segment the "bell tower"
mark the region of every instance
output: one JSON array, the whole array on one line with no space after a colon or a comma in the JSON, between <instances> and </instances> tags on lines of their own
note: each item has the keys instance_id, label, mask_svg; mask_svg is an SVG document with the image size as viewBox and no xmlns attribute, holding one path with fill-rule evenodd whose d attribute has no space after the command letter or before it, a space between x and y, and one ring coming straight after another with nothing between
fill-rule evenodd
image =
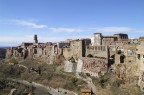
<instances>
[{"instance_id":1,"label":"bell tower","mask_svg":"<svg viewBox=\"0 0 144 95\"><path fill-rule=\"evenodd\" d=\"M38 43L37 35L34 35L34 43Z\"/></svg>"}]
</instances>

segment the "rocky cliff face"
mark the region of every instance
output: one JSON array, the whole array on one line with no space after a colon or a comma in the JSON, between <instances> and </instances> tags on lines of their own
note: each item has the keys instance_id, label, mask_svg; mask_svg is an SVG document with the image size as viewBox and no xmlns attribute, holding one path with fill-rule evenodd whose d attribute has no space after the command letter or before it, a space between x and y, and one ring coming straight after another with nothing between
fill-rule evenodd
<instances>
[{"instance_id":1,"label":"rocky cliff face","mask_svg":"<svg viewBox=\"0 0 144 95\"><path fill-rule=\"evenodd\" d=\"M79 59L74 61L70 60L65 61L65 67L64 68L66 72L79 72L88 73L92 76L98 77L105 74L107 71L107 60L94 58L87 58L83 57L85 58L81 58Z\"/></svg>"}]
</instances>

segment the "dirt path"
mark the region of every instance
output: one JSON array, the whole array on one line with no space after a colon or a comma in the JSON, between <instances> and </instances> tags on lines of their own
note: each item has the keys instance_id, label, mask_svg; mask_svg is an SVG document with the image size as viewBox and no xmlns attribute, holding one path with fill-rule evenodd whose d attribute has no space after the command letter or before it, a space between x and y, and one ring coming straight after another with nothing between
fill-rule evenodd
<instances>
[{"instance_id":1,"label":"dirt path","mask_svg":"<svg viewBox=\"0 0 144 95\"><path fill-rule=\"evenodd\" d=\"M66 90L61 88L57 89L55 89L51 87L46 86L38 83L33 82L31 83L27 81L23 80L20 80L8 78L5 80L7 80L19 83L30 86L36 87L36 90L34 91L43 90L43 92L48 93L48 92L53 95L76 95L78 94L71 91ZM38 93L37 95L39 95Z\"/></svg>"},{"instance_id":2,"label":"dirt path","mask_svg":"<svg viewBox=\"0 0 144 95\"><path fill-rule=\"evenodd\" d=\"M91 88L93 93L96 94L96 87L93 83L91 78L87 77L88 78L84 78L79 75L79 73L76 73L76 77L79 79L81 79L87 83L89 85L87 86Z\"/></svg>"}]
</instances>

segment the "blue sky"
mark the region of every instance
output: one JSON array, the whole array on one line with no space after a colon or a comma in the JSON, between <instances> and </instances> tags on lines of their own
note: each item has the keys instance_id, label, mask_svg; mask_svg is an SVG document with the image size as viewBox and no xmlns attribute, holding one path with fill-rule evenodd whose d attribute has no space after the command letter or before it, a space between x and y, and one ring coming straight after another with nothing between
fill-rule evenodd
<instances>
[{"instance_id":1,"label":"blue sky","mask_svg":"<svg viewBox=\"0 0 144 95\"><path fill-rule=\"evenodd\" d=\"M113 35L114 33L118 33L122 32L124 33L128 33L130 38L135 38L140 36L144 36L144 0L0 0L0 46L15 46L21 44L21 42L32 42L33 40L33 34L37 34L40 42L47 42L54 41L52 42L62 41L69 38L73 39L78 38L88 38L93 36L93 33L100 32L102 32L104 36L105 35Z\"/></svg>"}]
</instances>

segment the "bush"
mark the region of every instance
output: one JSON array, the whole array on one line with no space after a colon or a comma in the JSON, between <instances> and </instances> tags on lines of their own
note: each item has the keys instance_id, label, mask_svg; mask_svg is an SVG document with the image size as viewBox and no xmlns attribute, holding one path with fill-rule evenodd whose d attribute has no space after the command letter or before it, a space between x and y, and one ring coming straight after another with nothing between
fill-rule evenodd
<instances>
[{"instance_id":1,"label":"bush","mask_svg":"<svg viewBox=\"0 0 144 95\"><path fill-rule=\"evenodd\" d=\"M93 55L92 54L88 54L87 57L93 57Z\"/></svg>"},{"instance_id":2,"label":"bush","mask_svg":"<svg viewBox=\"0 0 144 95\"><path fill-rule=\"evenodd\" d=\"M86 76L90 77L90 74L88 73L86 73Z\"/></svg>"},{"instance_id":3,"label":"bush","mask_svg":"<svg viewBox=\"0 0 144 95\"><path fill-rule=\"evenodd\" d=\"M102 88L106 88L105 87L108 83L108 78L106 78L102 77L99 82Z\"/></svg>"},{"instance_id":4,"label":"bush","mask_svg":"<svg viewBox=\"0 0 144 95\"><path fill-rule=\"evenodd\" d=\"M73 84L77 84L75 83L79 80L75 77L72 77L71 80Z\"/></svg>"},{"instance_id":5,"label":"bush","mask_svg":"<svg viewBox=\"0 0 144 95\"><path fill-rule=\"evenodd\" d=\"M11 63L18 64L18 61L14 58L11 59L7 62Z\"/></svg>"},{"instance_id":6,"label":"bush","mask_svg":"<svg viewBox=\"0 0 144 95\"><path fill-rule=\"evenodd\" d=\"M114 87L118 87L122 84L124 84L124 80L117 79L113 84Z\"/></svg>"}]
</instances>

